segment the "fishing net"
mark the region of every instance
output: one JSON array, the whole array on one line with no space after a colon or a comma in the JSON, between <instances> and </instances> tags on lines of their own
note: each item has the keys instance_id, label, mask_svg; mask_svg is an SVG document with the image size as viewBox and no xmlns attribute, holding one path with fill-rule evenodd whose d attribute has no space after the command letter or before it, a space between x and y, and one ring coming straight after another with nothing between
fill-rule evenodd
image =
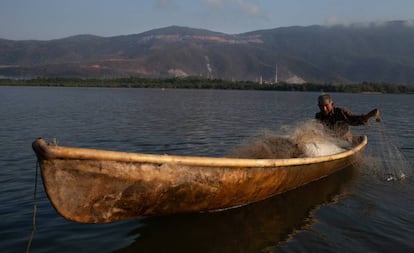
<instances>
[{"instance_id":1,"label":"fishing net","mask_svg":"<svg viewBox=\"0 0 414 253\"><path fill-rule=\"evenodd\" d=\"M276 130L262 130L261 132L237 146L228 153L227 157L261 159L278 159L308 157L313 157L336 154L342 152L351 148L353 146L348 141L334 137L319 123L314 120L310 120L294 126L290 125L286 125ZM412 166L408 160L387 131L383 122L377 117L378 123L373 123L366 126L366 134L369 138L369 144L361 162L365 172L376 175L383 180L389 181L402 180L406 178L412 178Z\"/></svg>"},{"instance_id":2,"label":"fishing net","mask_svg":"<svg viewBox=\"0 0 414 253\"><path fill-rule=\"evenodd\" d=\"M391 181L402 180L408 178L412 178L412 166L401 150L392 136L388 132L385 125L382 121L381 123L370 125L370 135L371 145L368 146L372 154L366 156L364 162L369 171L386 181Z\"/></svg>"},{"instance_id":3,"label":"fishing net","mask_svg":"<svg viewBox=\"0 0 414 253\"><path fill-rule=\"evenodd\" d=\"M295 126L284 126L275 131L265 130L241 144L229 152L228 157L263 159L281 159L288 158L311 157L330 155L342 152L352 147L351 144L347 141L332 137L321 124L313 120L309 121L303 122Z\"/></svg>"}]
</instances>

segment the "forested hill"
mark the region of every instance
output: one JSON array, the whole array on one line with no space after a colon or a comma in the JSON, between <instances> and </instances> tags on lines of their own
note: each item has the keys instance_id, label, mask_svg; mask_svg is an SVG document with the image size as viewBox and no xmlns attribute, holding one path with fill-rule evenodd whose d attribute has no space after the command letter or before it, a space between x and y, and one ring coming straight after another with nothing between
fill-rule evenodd
<instances>
[{"instance_id":1,"label":"forested hill","mask_svg":"<svg viewBox=\"0 0 414 253\"><path fill-rule=\"evenodd\" d=\"M150 31L139 34L110 37L101 37L90 35L81 35L56 40L42 41L16 41L0 39L0 77L7 78L61 77L98 78L114 78L134 76L148 78L183 77L217 78L227 80L242 80L270 82L279 81L298 83L303 82L341 83L384 82L403 84L414 84L414 22L402 21L394 21L380 24L366 24L343 26L331 26L285 27L233 35L198 29L174 26Z\"/></svg>"}]
</instances>

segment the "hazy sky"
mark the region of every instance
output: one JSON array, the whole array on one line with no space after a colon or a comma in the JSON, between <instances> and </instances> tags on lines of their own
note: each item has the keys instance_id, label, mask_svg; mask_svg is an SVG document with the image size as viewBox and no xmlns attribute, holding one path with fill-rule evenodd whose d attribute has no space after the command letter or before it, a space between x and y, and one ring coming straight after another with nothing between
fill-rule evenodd
<instances>
[{"instance_id":1,"label":"hazy sky","mask_svg":"<svg viewBox=\"0 0 414 253\"><path fill-rule=\"evenodd\" d=\"M358 22L380 22L394 20L414 20L414 0L0 0L0 38L19 40L26 39L39 39L44 40L60 38L81 34L91 34L103 36L108 36L134 34L157 28L175 25L205 29L232 34L264 29L297 25L304 26L317 24L318 25L346 24Z\"/></svg>"}]
</instances>

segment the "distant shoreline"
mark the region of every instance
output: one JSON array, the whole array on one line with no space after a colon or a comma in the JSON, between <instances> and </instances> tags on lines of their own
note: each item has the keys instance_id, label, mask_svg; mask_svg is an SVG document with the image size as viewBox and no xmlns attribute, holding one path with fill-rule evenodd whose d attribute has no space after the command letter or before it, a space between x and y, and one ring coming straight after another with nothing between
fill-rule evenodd
<instances>
[{"instance_id":1,"label":"distant shoreline","mask_svg":"<svg viewBox=\"0 0 414 253\"><path fill-rule=\"evenodd\" d=\"M326 92L365 93L363 94L382 94L386 93L393 94L410 94L414 93L414 85L403 85L387 83L364 82L356 84L307 83L299 84L294 84L282 82L274 83L261 83L249 81L232 81L217 79L183 78L152 79L146 78L131 77L127 78L99 79L63 78L40 78L19 80L11 79L0 79L0 86L32 86L55 87L87 87L126 88L157 88L172 89L176 88L181 89L212 89L245 90L263 90L286 91L303 91Z\"/></svg>"}]
</instances>

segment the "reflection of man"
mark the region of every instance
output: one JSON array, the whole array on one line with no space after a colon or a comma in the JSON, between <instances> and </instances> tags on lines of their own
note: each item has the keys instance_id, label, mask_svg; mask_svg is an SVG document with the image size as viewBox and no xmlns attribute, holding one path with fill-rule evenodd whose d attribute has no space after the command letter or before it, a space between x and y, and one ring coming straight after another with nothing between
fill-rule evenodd
<instances>
[{"instance_id":1,"label":"reflection of man","mask_svg":"<svg viewBox=\"0 0 414 253\"><path fill-rule=\"evenodd\" d=\"M362 125L367 123L370 118L376 116L378 122L379 118L379 110L375 109L364 115L356 115L347 109L338 107L334 107L334 104L331 98L328 94L323 94L318 97L318 104L320 112L316 113L315 118L325 125L331 130L333 130L335 136L343 138L349 141L352 141L352 135L349 130L349 125L354 126Z\"/></svg>"}]
</instances>

